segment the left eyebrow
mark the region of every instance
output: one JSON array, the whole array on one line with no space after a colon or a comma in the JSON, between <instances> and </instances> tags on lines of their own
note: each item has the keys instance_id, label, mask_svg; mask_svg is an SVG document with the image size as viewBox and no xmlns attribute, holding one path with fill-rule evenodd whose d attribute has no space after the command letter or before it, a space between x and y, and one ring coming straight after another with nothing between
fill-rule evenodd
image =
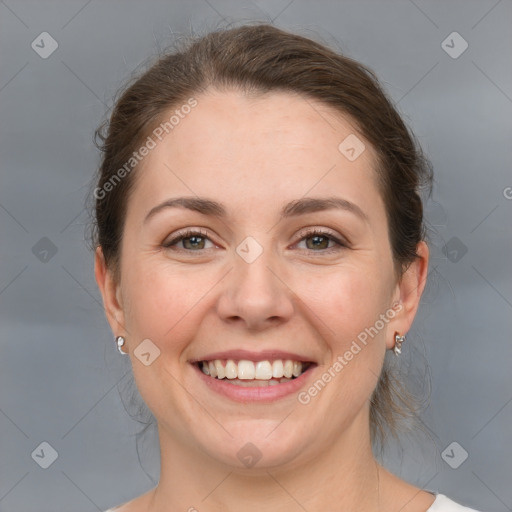
<instances>
[{"instance_id":1,"label":"left eyebrow","mask_svg":"<svg viewBox=\"0 0 512 512\"><path fill-rule=\"evenodd\" d=\"M345 199L337 197L328 197L326 198L303 198L289 202L280 210L280 219L288 218L315 212L333 209L341 209L353 213L365 222L370 221L365 212L356 204ZM163 209L176 207L193 210L205 215L210 215L219 218L227 218L227 210L223 205L213 200L205 198L190 196L183 196L167 200L151 209L144 220L144 224L152 217Z\"/></svg>"}]
</instances>

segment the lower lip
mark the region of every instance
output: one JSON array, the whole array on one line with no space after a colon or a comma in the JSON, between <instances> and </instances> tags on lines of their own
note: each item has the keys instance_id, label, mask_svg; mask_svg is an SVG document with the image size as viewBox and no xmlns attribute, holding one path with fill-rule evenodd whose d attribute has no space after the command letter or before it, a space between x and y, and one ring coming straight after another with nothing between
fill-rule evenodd
<instances>
[{"instance_id":1,"label":"lower lip","mask_svg":"<svg viewBox=\"0 0 512 512\"><path fill-rule=\"evenodd\" d=\"M260 387L243 387L229 383L228 379L219 379L208 376L195 364L193 364L194 369L209 388L214 391L235 401L242 402L258 402L267 403L272 402L298 392L305 384L308 381L314 367L313 364L303 373L298 377L288 382L282 383L277 385Z\"/></svg>"}]
</instances>

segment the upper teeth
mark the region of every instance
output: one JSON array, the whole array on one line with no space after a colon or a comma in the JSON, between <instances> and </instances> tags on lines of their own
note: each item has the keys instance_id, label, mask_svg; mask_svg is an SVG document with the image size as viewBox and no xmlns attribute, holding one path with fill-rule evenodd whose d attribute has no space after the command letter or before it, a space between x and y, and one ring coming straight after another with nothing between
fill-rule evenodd
<instances>
[{"instance_id":1,"label":"upper teeth","mask_svg":"<svg viewBox=\"0 0 512 512\"><path fill-rule=\"evenodd\" d=\"M300 376L303 371L303 362L288 360L275 360L271 362L267 360L255 362L248 360L241 360L237 362L229 359L224 362L218 359L213 361L203 361L201 366L204 374L221 379L225 378L229 379L252 380L250 379L265 380L269 380L273 378L291 378Z\"/></svg>"}]
</instances>

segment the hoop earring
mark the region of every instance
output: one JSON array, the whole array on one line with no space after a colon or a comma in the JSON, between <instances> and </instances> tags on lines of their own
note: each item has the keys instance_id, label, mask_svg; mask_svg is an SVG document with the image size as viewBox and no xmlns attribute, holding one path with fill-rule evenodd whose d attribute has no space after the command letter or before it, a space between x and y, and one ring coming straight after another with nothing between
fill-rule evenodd
<instances>
[{"instance_id":1,"label":"hoop earring","mask_svg":"<svg viewBox=\"0 0 512 512\"><path fill-rule=\"evenodd\" d=\"M127 355L128 353L123 351L122 348L124 346L125 342L125 338L122 336L118 336L117 335L116 340L117 347L120 353L124 355Z\"/></svg>"},{"instance_id":2,"label":"hoop earring","mask_svg":"<svg viewBox=\"0 0 512 512\"><path fill-rule=\"evenodd\" d=\"M401 354L402 350L402 343L405 342L405 335L403 336L397 333L395 335L395 340L394 351L395 355L399 356Z\"/></svg>"}]
</instances>

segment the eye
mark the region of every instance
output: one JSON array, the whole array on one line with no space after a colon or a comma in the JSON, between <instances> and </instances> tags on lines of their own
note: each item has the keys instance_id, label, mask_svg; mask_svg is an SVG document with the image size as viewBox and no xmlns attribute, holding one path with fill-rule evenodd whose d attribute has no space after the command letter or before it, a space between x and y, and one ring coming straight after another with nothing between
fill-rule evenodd
<instances>
[{"instance_id":1,"label":"eye","mask_svg":"<svg viewBox=\"0 0 512 512\"><path fill-rule=\"evenodd\" d=\"M186 250L194 252L197 250L203 250L210 247L204 247L207 241L213 244L205 232L198 230L188 230L179 234L162 244L163 248L170 248L182 242L182 247L176 247L180 250Z\"/></svg>"},{"instance_id":2,"label":"eye","mask_svg":"<svg viewBox=\"0 0 512 512\"><path fill-rule=\"evenodd\" d=\"M319 229L314 229L305 231L300 234L301 238L299 242L305 241L306 247L314 252L330 252L340 250L347 247L347 244L343 242L336 237L331 232ZM331 243L335 245L328 245Z\"/></svg>"},{"instance_id":3,"label":"eye","mask_svg":"<svg viewBox=\"0 0 512 512\"><path fill-rule=\"evenodd\" d=\"M322 229L311 229L301 232L299 243L305 241L306 245L306 250L310 250L314 252L330 252L340 250L349 246L343 242L330 232ZM174 248L191 252L196 252L210 248L214 246L207 233L201 230L196 230L190 229L178 234L169 240L163 243L162 247L169 249ZM205 246L208 242L212 245L209 247ZM182 247L176 246L181 243Z\"/></svg>"}]
</instances>

